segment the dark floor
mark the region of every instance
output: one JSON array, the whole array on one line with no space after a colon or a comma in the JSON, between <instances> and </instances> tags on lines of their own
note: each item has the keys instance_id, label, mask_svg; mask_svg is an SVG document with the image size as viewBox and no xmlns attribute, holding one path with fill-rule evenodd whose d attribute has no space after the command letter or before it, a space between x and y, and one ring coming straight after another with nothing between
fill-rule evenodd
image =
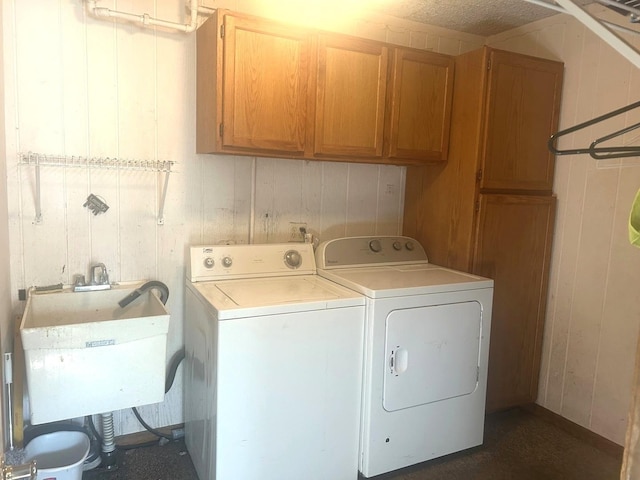
<instances>
[{"instance_id":1,"label":"dark floor","mask_svg":"<svg viewBox=\"0 0 640 480\"><path fill-rule=\"evenodd\" d=\"M523 410L514 409L488 416L485 429L485 440L483 446L394 472L376 477L377 480L615 480L619 478L620 460L578 440L542 419ZM98 469L84 474L82 480L198 480L183 441L155 447L118 452L119 468L113 472L102 472ZM286 480L305 480L301 479L281 479Z\"/></svg>"}]
</instances>

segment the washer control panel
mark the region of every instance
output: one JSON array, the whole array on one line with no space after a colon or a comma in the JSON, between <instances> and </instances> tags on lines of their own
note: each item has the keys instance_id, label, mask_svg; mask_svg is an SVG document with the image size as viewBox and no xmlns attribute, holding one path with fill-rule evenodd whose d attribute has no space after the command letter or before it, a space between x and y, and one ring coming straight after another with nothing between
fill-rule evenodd
<instances>
[{"instance_id":1,"label":"washer control panel","mask_svg":"<svg viewBox=\"0 0 640 480\"><path fill-rule=\"evenodd\" d=\"M421 244L413 238L400 236L377 236L375 237L348 237L331 240L320 244L316 252L316 262L318 267L323 269L370 265L417 264L428 263L428 258Z\"/></svg>"},{"instance_id":2,"label":"washer control panel","mask_svg":"<svg viewBox=\"0 0 640 480\"><path fill-rule=\"evenodd\" d=\"M203 245L190 247L187 271L187 278L192 282L241 278L311 274L316 274L316 267L312 243L286 243L284 244L224 245Z\"/></svg>"}]
</instances>

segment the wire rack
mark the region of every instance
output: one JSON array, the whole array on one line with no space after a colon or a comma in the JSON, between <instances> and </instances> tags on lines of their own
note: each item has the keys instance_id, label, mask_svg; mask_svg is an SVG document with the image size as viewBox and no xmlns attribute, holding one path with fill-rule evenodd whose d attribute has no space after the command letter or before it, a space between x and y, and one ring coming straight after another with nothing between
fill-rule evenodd
<instances>
[{"instance_id":1,"label":"wire rack","mask_svg":"<svg viewBox=\"0 0 640 480\"><path fill-rule=\"evenodd\" d=\"M29 153L18 153L19 165L34 167L36 188L35 197L35 209L36 213L35 224L42 224L42 215L40 185L40 167L49 166L69 168L80 168L107 169L121 171L146 171L164 173L164 183L159 206L157 221L158 225L164 225L164 208L168 186L169 178L173 166L177 162L171 161L164 161L132 159L123 159L107 157L95 157L56 155L27 152Z\"/></svg>"},{"instance_id":2,"label":"wire rack","mask_svg":"<svg viewBox=\"0 0 640 480\"><path fill-rule=\"evenodd\" d=\"M19 163L23 165L39 166L48 166L71 167L88 168L111 169L145 171L170 172L175 162L171 161L160 161L133 159L123 159L107 157L92 157L78 156L52 155L29 152L19 154Z\"/></svg>"}]
</instances>

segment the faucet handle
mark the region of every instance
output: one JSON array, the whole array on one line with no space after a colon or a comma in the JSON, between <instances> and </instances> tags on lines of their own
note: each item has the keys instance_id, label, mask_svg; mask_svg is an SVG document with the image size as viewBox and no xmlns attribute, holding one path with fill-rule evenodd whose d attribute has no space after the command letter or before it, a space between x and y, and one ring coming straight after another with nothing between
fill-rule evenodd
<instances>
[{"instance_id":1,"label":"faucet handle","mask_svg":"<svg viewBox=\"0 0 640 480\"><path fill-rule=\"evenodd\" d=\"M85 286L86 284L85 276L82 274L75 274L74 276L74 280L73 285L76 286Z\"/></svg>"}]
</instances>

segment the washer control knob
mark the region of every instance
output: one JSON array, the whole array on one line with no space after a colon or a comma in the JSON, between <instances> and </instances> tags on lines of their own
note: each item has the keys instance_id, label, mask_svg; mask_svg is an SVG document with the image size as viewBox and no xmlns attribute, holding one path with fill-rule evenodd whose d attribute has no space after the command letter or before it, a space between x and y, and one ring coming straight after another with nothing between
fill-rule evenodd
<instances>
[{"instance_id":1,"label":"washer control knob","mask_svg":"<svg viewBox=\"0 0 640 480\"><path fill-rule=\"evenodd\" d=\"M204 266L208 269L209 269L213 268L215 263L213 258L211 257L206 257L203 262Z\"/></svg>"},{"instance_id":2,"label":"washer control knob","mask_svg":"<svg viewBox=\"0 0 640 480\"><path fill-rule=\"evenodd\" d=\"M369 243L369 247L371 251L375 253L378 253L382 250L382 246L379 240L371 240Z\"/></svg>"},{"instance_id":3,"label":"washer control knob","mask_svg":"<svg viewBox=\"0 0 640 480\"><path fill-rule=\"evenodd\" d=\"M227 256L224 256L222 260L222 265L226 268L227 268L231 267L233 262L231 257Z\"/></svg>"},{"instance_id":4,"label":"washer control knob","mask_svg":"<svg viewBox=\"0 0 640 480\"><path fill-rule=\"evenodd\" d=\"M402 245L399 241L395 241L394 243L393 241L393 248L397 251L401 250L402 249Z\"/></svg>"},{"instance_id":5,"label":"washer control knob","mask_svg":"<svg viewBox=\"0 0 640 480\"><path fill-rule=\"evenodd\" d=\"M407 241L405 245L406 249L410 251L413 251L415 247L414 243L410 241Z\"/></svg>"},{"instance_id":6,"label":"washer control knob","mask_svg":"<svg viewBox=\"0 0 640 480\"><path fill-rule=\"evenodd\" d=\"M296 250L290 250L285 253L284 258L285 264L290 268L295 269L301 266L302 261L302 257L300 253Z\"/></svg>"}]
</instances>

